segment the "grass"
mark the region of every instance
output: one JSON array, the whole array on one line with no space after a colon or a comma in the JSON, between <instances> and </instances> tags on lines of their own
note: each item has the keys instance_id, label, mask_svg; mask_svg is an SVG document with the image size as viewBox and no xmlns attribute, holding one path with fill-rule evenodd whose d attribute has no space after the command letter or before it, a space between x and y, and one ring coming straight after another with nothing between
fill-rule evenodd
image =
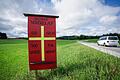
<instances>
[{"instance_id":1,"label":"grass","mask_svg":"<svg viewBox=\"0 0 120 80\"><path fill-rule=\"evenodd\" d=\"M120 80L120 59L116 57L106 54L96 50L80 44L76 43L76 41L62 40L63 41L59 40L57 42L57 62L58 66L56 69L52 70L43 70L38 72L39 74L39 78L43 79L44 80ZM15 40L11 41L7 40L0 40L0 79L3 80L35 80L35 71L28 71L28 61L27 40Z\"/></svg>"},{"instance_id":2,"label":"grass","mask_svg":"<svg viewBox=\"0 0 120 80\"><path fill-rule=\"evenodd\" d=\"M57 40L57 46L63 46L67 44L75 43L75 40Z\"/></svg>"},{"instance_id":3,"label":"grass","mask_svg":"<svg viewBox=\"0 0 120 80\"><path fill-rule=\"evenodd\" d=\"M21 39L0 39L0 44L20 44L27 43L27 40Z\"/></svg>"},{"instance_id":4,"label":"grass","mask_svg":"<svg viewBox=\"0 0 120 80\"><path fill-rule=\"evenodd\" d=\"M0 79L3 80L13 80L20 79L22 80L22 78L27 71L28 66L28 62L27 64L28 61L27 56L28 56L27 49L27 43L26 45L27 41L25 40L20 40L16 39L18 40L14 39L16 40L0 40Z\"/></svg>"},{"instance_id":5,"label":"grass","mask_svg":"<svg viewBox=\"0 0 120 80\"><path fill-rule=\"evenodd\" d=\"M97 43L97 40L99 39L87 39L83 41L88 42Z\"/></svg>"}]
</instances>

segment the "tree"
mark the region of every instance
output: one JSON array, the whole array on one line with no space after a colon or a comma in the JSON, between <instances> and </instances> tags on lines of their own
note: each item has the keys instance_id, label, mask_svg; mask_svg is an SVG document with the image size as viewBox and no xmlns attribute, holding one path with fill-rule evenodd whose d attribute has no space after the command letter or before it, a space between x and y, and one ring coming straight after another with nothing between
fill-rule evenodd
<instances>
[{"instance_id":1,"label":"tree","mask_svg":"<svg viewBox=\"0 0 120 80\"><path fill-rule=\"evenodd\" d=\"M7 37L6 33L1 33L0 31L0 39L7 39Z\"/></svg>"}]
</instances>

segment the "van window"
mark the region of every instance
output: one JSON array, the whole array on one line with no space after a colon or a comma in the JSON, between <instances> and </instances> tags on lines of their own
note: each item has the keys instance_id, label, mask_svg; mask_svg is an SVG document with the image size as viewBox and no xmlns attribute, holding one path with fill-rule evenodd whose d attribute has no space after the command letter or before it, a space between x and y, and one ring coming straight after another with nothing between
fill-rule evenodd
<instances>
[{"instance_id":1,"label":"van window","mask_svg":"<svg viewBox=\"0 0 120 80\"><path fill-rule=\"evenodd\" d=\"M104 38L102 37L98 40L102 40Z\"/></svg>"},{"instance_id":2,"label":"van window","mask_svg":"<svg viewBox=\"0 0 120 80\"><path fill-rule=\"evenodd\" d=\"M104 40L108 39L106 38L108 37L104 37Z\"/></svg>"},{"instance_id":3,"label":"van window","mask_svg":"<svg viewBox=\"0 0 120 80\"><path fill-rule=\"evenodd\" d=\"M99 38L100 41L102 38Z\"/></svg>"},{"instance_id":4,"label":"van window","mask_svg":"<svg viewBox=\"0 0 120 80\"><path fill-rule=\"evenodd\" d=\"M111 36L107 38L109 39L107 40L118 40L118 37L113 36Z\"/></svg>"},{"instance_id":5,"label":"van window","mask_svg":"<svg viewBox=\"0 0 120 80\"><path fill-rule=\"evenodd\" d=\"M106 37L101 37L100 40L106 40L108 38Z\"/></svg>"}]
</instances>

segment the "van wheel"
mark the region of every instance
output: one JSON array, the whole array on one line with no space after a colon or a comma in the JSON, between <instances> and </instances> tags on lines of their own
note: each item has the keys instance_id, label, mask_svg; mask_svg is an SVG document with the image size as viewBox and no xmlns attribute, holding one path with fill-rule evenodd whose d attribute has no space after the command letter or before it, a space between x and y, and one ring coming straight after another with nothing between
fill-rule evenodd
<instances>
[{"instance_id":1,"label":"van wheel","mask_svg":"<svg viewBox=\"0 0 120 80\"><path fill-rule=\"evenodd\" d=\"M97 43L98 46L101 46L99 45L101 44Z\"/></svg>"},{"instance_id":2,"label":"van wheel","mask_svg":"<svg viewBox=\"0 0 120 80\"><path fill-rule=\"evenodd\" d=\"M103 46L107 47L107 46L104 42Z\"/></svg>"},{"instance_id":3,"label":"van wheel","mask_svg":"<svg viewBox=\"0 0 120 80\"><path fill-rule=\"evenodd\" d=\"M106 46L104 42L103 46Z\"/></svg>"},{"instance_id":4,"label":"van wheel","mask_svg":"<svg viewBox=\"0 0 120 80\"><path fill-rule=\"evenodd\" d=\"M118 47L116 44L114 47Z\"/></svg>"}]
</instances>

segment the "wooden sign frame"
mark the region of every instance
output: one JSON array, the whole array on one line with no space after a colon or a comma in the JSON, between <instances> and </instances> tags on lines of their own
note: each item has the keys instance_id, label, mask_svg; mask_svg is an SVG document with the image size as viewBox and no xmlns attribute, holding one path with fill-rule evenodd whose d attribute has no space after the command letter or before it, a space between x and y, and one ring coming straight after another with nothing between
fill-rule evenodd
<instances>
[{"instance_id":1,"label":"wooden sign frame","mask_svg":"<svg viewBox=\"0 0 120 80\"><path fill-rule=\"evenodd\" d=\"M59 16L47 15L33 14L29 14L23 13L25 14L23 15L28 17L28 43L29 59L29 66L30 70L38 70L49 69L53 69L57 67L56 49L56 18L60 17Z\"/></svg>"}]
</instances>

